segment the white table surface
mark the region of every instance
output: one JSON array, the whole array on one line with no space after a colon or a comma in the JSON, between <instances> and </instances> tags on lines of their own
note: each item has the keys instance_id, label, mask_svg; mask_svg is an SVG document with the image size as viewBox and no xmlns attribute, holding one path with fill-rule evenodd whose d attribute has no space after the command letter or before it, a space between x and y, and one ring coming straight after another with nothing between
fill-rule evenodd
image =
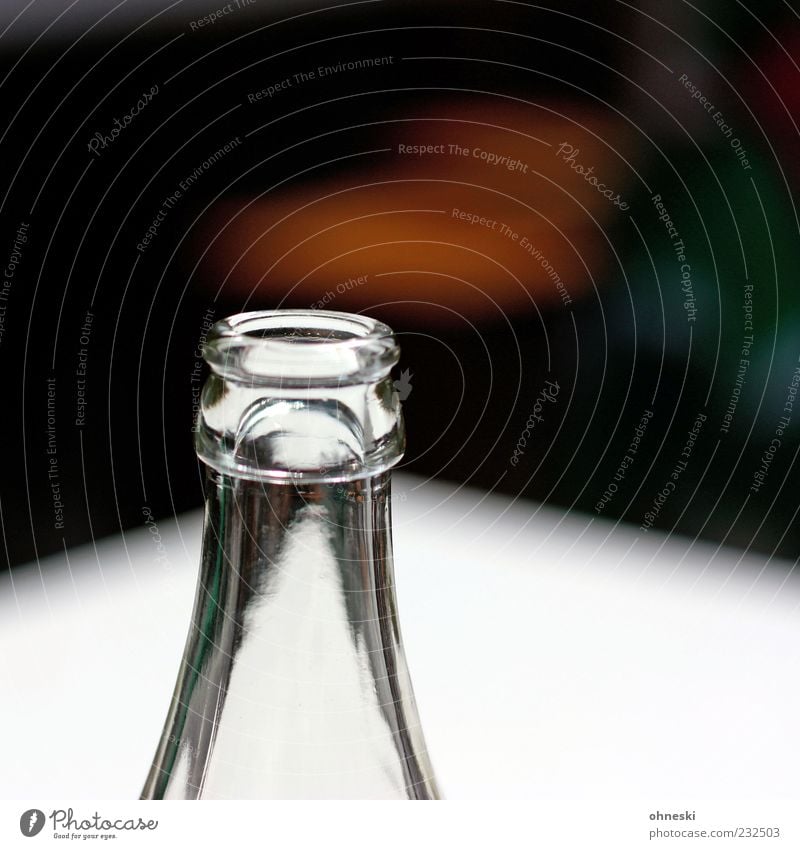
<instances>
[{"instance_id":1,"label":"white table surface","mask_svg":"<svg viewBox=\"0 0 800 849\"><path fill-rule=\"evenodd\" d=\"M442 789L448 798L689 799L800 799L800 577L789 563L648 532L467 489L395 475L395 556L401 625L424 728ZM202 514L194 512L158 524L169 563L161 562L151 534L144 528L47 558L0 577L0 732L2 739L0 798L137 799L160 734L188 627L198 566Z\"/></svg>"}]
</instances>

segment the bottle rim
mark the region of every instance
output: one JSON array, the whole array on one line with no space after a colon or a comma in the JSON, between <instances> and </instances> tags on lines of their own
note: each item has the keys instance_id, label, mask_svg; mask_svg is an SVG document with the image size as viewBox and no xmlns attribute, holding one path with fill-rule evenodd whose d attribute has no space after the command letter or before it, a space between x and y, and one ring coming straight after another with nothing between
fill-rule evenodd
<instances>
[{"instance_id":1,"label":"bottle rim","mask_svg":"<svg viewBox=\"0 0 800 849\"><path fill-rule=\"evenodd\" d=\"M297 383L305 384L334 381L337 385L373 380L388 372L399 360L399 348L390 327L375 319L361 314L309 309L277 309L240 313L225 318L213 324L203 348L203 356L213 371L227 380L252 384L285 386Z\"/></svg>"}]
</instances>

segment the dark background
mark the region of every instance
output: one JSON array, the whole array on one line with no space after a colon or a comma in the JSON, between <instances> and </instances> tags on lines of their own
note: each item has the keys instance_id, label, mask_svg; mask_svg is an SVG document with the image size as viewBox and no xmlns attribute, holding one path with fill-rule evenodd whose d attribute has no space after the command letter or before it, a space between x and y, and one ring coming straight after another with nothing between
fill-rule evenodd
<instances>
[{"instance_id":1,"label":"dark background","mask_svg":"<svg viewBox=\"0 0 800 849\"><path fill-rule=\"evenodd\" d=\"M800 89L800 22L796 5L782 2L710 3L357 3L330 7L258 1L198 30L189 24L225 4L177 3L165 11L152 4L44 5L32 16L9 4L0 23L0 101L2 105L0 251L6 269L20 224L29 226L7 294L2 335L4 452L1 508L5 560L12 565L141 523L145 507L157 518L201 504L202 482L192 444L192 372L207 310L217 318L246 309L310 305L280 274L254 290L235 267L225 279L200 256L210 244L209 208L254 196L306 197L321 185L355 186L367 172L358 152L393 147L405 138L426 139L422 124L404 135L392 119L473 111L475 122L502 123L519 102L556 105L579 124L589 113L609 115L608 144L626 164L619 183L631 209L606 214L600 226L612 259L591 265L592 280L564 279L575 294L568 306L535 293L530 308L511 302L455 319L423 306L394 305L372 290L355 306L388 321L399 334L413 389L405 404L410 442L404 468L592 513L616 473L645 409L654 412L636 455L601 517L640 525L674 469L698 414L707 416L687 463L653 527L791 558L800 556L797 526L800 405L790 416L758 491L749 489L775 436L800 355L798 218ZM246 95L307 68L390 54L392 65L334 75L250 105ZM688 249L698 319L688 324L665 227L653 210L652 194L660 193ZM243 142L203 174L168 215L145 253L136 249L165 199L193 169L236 136ZM545 379L558 379L562 392L515 467L509 461ZM753 345L730 429L722 426L741 366L744 285L753 285ZM724 134L677 79L687 73L735 130L751 166L745 171ZM109 129L154 84L160 92L98 157L87 150L88 139ZM392 174L398 159L392 150L370 155L369 175ZM427 299L457 311L460 297L433 281ZM85 422L76 425L81 349L85 349ZM48 433L47 379L55 377L54 430ZM407 248L422 273L429 254ZM54 480L63 506L63 523L54 510ZM88 343L81 338L87 310L93 315ZM474 179L494 179L484 167Z\"/></svg>"}]
</instances>

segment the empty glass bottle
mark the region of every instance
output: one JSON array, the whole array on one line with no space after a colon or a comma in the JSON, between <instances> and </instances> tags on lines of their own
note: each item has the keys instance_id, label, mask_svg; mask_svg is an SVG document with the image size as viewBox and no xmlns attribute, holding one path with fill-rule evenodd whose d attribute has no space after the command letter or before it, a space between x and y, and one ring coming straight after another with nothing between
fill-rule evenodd
<instances>
[{"instance_id":1,"label":"empty glass bottle","mask_svg":"<svg viewBox=\"0 0 800 849\"><path fill-rule=\"evenodd\" d=\"M142 795L142 799L253 798L384 798L427 799L438 798L404 659L395 610L390 515L390 469L404 453L404 433L400 405L390 374L400 355L390 328L369 318L334 312L283 310L236 315L214 325L204 351L212 372L204 387L195 448L207 468L207 496L202 560L192 621L167 721Z\"/></svg>"}]
</instances>

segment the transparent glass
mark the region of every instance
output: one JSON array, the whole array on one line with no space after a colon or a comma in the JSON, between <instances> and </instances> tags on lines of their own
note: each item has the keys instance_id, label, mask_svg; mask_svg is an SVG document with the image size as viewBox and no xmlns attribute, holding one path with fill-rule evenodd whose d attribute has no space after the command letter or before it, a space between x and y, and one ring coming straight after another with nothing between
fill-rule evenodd
<instances>
[{"instance_id":1,"label":"transparent glass","mask_svg":"<svg viewBox=\"0 0 800 849\"><path fill-rule=\"evenodd\" d=\"M197 452L207 466L207 495L202 560L191 626L164 730L142 794L142 799L438 799L398 630L392 562L390 469L404 453L404 434L400 404L389 374L400 354L389 327L366 317L310 310L247 313L216 323L204 351L212 372L204 388L196 435Z\"/></svg>"}]
</instances>

